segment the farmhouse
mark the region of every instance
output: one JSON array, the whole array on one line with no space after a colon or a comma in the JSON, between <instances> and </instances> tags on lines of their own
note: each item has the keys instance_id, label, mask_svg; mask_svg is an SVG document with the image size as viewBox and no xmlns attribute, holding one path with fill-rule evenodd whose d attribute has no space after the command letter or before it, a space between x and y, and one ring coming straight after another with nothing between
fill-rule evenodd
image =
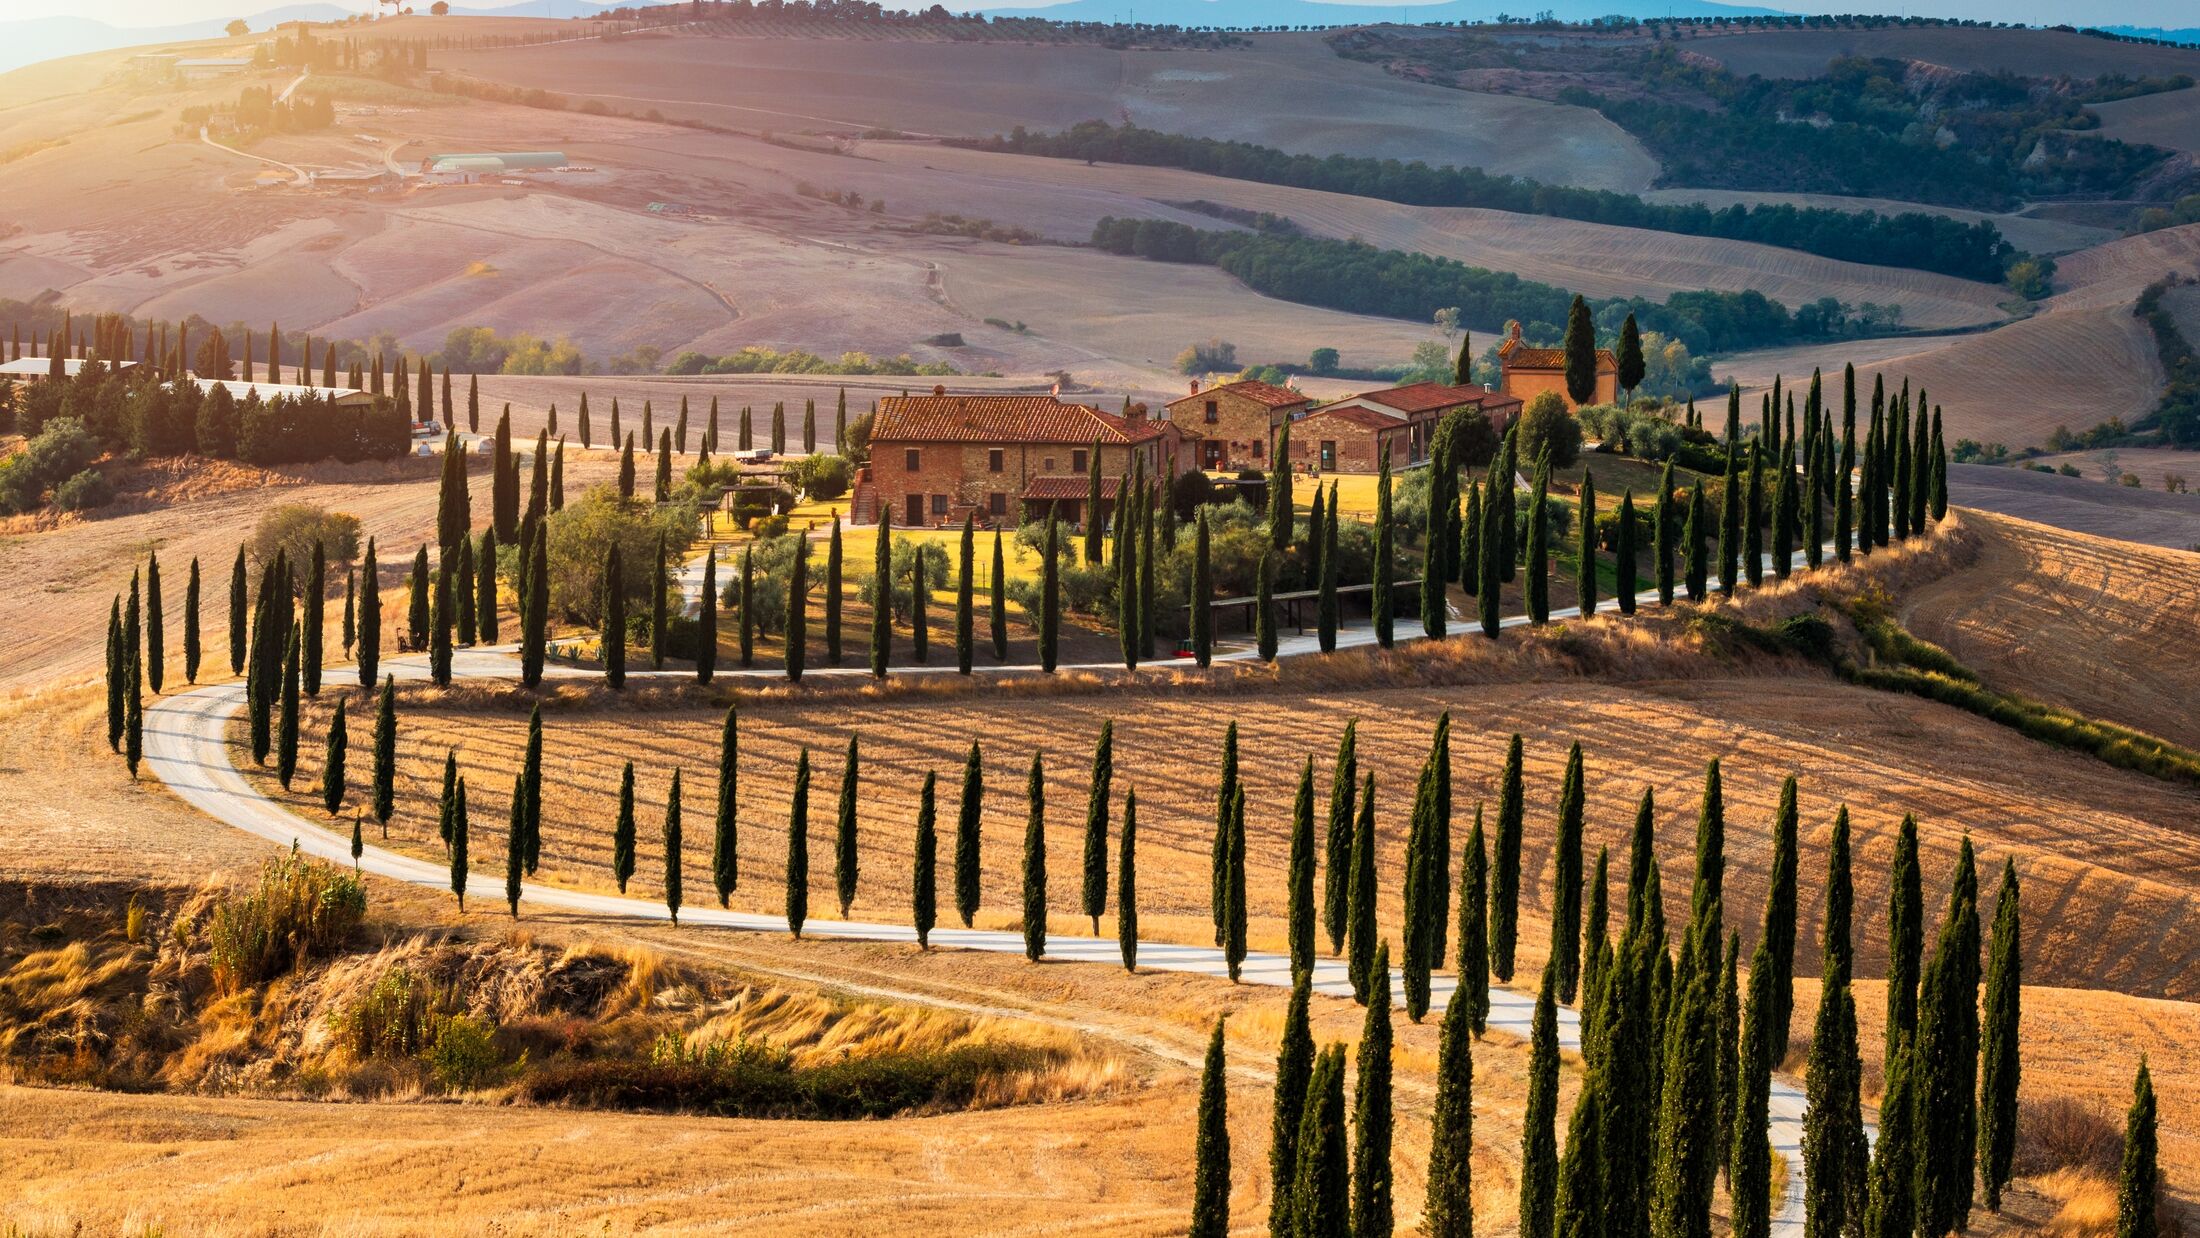
<instances>
[{"instance_id":1,"label":"farmhouse","mask_svg":"<svg viewBox=\"0 0 2200 1238\"><path fill-rule=\"evenodd\" d=\"M1101 520L1105 521L1134 458L1142 458L1149 477L1166 475L1183 441L1175 425L1149 418L1140 404L1121 417L1050 395L948 395L937 386L931 395L882 399L871 431L870 464L859 473L850 516L855 523L875 523L884 511L903 527L958 525L967 514L994 526L1020 522L1052 505L1061 520L1083 524L1095 449L1102 480Z\"/></svg>"},{"instance_id":2,"label":"farmhouse","mask_svg":"<svg viewBox=\"0 0 2200 1238\"><path fill-rule=\"evenodd\" d=\"M1516 320L1508 324L1508 337L1499 344L1500 391L1522 403L1545 391L1553 391L1566 400L1569 412L1579 406L1568 394L1565 376L1565 355L1562 349L1528 347L1522 341L1520 323ZM1617 400L1617 362L1613 351L1598 348L1596 355L1596 390L1590 403L1605 404Z\"/></svg>"},{"instance_id":3,"label":"farmhouse","mask_svg":"<svg viewBox=\"0 0 2200 1238\"><path fill-rule=\"evenodd\" d=\"M1167 404L1161 418L1174 424L1186 440L1198 440L1197 466L1208 471L1267 467L1276 428L1306 413L1312 400L1299 391L1245 378L1203 390L1198 380L1191 381L1189 394Z\"/></svg>"},{"instance_id":4,"label":"farmhouse","mask_svg":"<svg viewBox=\"0 0 2200 1238\"><path fill-rule=\"evenodd\" d=\"M1325 405L1300 419L1291 428L1290 461L1300 468L1318 472L1374 473L1385 454L1394 469L1424 461L1436 425L1447 415L1460 410L1479 410L1501 434L1523 407L1520 401L1473 384L1453 385L1423 382L1349 396Z\"/></svg>"},{"instance_id":5,"label":"farmhouse","mask_svg":"<svg viewBox=\"0 0 2200 1238\"><path fill-rule=\"evenodd\" d=\"M255 394L264 403L280 398L301 399L309 397L323 400L336 407L371 406L375 398L371 393L357 389L337 387L314 387L301 385L202 378L195 377L190 380L197 385L202 395L210 395L216 387L226 388L233 400L242 403Z\"/></svg>"},{"instance_id":6,"label":"farmhouse","mask_svg":"<svg viewBox=\"0 0 2200 1238\"><path fill-rule=\"evenodd\" d=\"M0 378L18 382L33 382L43 380L51 376L52 359L45 357L26 356L0 364ZM61 363L65 377L74 378L91 362L77 358L62 358ZM107 361L99 363L109 371L120 371L134 368L138 363L131 361Z\"/></svg>"}]
</instances>

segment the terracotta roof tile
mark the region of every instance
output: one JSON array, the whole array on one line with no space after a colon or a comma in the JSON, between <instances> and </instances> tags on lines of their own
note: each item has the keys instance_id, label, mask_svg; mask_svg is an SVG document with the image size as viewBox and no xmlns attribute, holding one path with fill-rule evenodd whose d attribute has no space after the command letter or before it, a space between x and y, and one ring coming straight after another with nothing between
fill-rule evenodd
<instances>
[{"instance_id":1,"label":"terracotta roof tile","mask_svg":"<svg viewBox=\"0 0 2200 1238\"><path fill-rule=\"evenodd\" d=\"M1069 500L1090 498L1090 480L1088 476L1054 476L1032 478L1021 497L1027 500ZM1120 478L1103 476L1100 489L1104 499L1114 499L1118 491Z\"/></svg>"},{"instance_id":2,"label":"terracotta roof tile","mask_svg":"<svg viewBox=\"0 0 2200 1238\"><path fill-rule=\"evenodd\" d=\"M1064 402L1047 395L984 396L931 395L883 398L872 434L873 442L944 442L1090 444L1096 441L1117 445L1149 441L1165 432L1154 422L1135 423L1089 406Z\"/></svg>"},{"instance_id":3,"label":"terracotta roof tile","mask_svg":"<svg viewBox=\"0 0 2200 1238\"><path fill-rule=\"evenodd\" d=\"M1452 408L1468 404L1480 404L1492 394L1478 384L1453 386L1429 382L1421 382L1357 394L1354 398L1396 409L1409 414Z\"/></svg>"},{"instance_id":4,"label":"terracotta roof tile","mask_svg":"<svg viewBox=\"0 0 2200 1238\"><path fill-rule=\"evenodd\" d=\"M1314 412L1301 419L1296 425L1305 425L1327 419L1332 419L1376 431L1386 431L1404 428L1408 423L1397 418L1369 409L1354 405L1332 406Z\"/></svg>"},{"instance_id":5,"label":"terracotta roof tile","mask_svg":"<svg viewBox=\"0 0 2200 1238\"><path fill-rule=\"evenodd\" d=\"M1566 363L1564 349L1525 346L1516 339L1507 339L1499 345L1499 356L1505 369L1548 370L1564 370ZM1616 356L1610 349L1597 349L1597 362L1600 372L1607 369L1616 370Z\"/></svg>"},{"instance_id":6,"label":"terracotta roof tile","mask_svg":"<svg viewBox=\"0 0 2200 1238\"><path fill-rule=\"evenodd\" d=\"M1249 398L1271 408L1281 408L1309 402L1311 398L1302 392L1252 379L1241 379L1195 392L1170 402L1168 407L1172 408L1226 391Z\"/></svg>"}]
</instances>

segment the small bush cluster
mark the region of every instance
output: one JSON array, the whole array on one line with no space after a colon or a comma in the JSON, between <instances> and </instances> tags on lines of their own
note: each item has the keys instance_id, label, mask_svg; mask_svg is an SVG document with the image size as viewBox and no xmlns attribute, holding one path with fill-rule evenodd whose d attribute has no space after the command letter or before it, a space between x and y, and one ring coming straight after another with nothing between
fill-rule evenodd
<instances>
[{"instance_id":1,"label":"small bush cluster","mask_svg":"<svg viewBox=\"0 0 2200 1238\"><path fill-rule=\"evenodd\" d=\"M273 978L311 957L332 952L349 938L365 913L365 887L356 874L322 862L306 859L294 848L288 854L265 862L257 886L247 894L220 900L206 925L210 967L218 987L231 993Z\"/></svg>"}]
</instances>

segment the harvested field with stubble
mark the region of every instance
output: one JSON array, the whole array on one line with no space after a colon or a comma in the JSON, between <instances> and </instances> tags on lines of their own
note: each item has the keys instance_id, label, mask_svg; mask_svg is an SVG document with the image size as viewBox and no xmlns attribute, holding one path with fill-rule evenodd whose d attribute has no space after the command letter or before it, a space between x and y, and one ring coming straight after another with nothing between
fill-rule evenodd
<instances>
[{"instance_id":1,"label":"harvested field with stubble","mask_svg":"<svg viewBox=\"0 0 2200 1238\"><path fill-rule=\"evenodd\" d=\"M2200 599L2192 585L2200 576L2200 554L2113 541L2016 519L1984 517L1966 521L1979 537L1979 555L1969 566L1913 591L1902 600L1903 619L1916 634L1940 644L1995 686L2037 696L2188 745L2200 744L2200 720L2192 706L2200 696L2200 661L2188 636L2200 622ZM2068 485L2100 485L2060 478Z\"/></svg>"}]
</instances>

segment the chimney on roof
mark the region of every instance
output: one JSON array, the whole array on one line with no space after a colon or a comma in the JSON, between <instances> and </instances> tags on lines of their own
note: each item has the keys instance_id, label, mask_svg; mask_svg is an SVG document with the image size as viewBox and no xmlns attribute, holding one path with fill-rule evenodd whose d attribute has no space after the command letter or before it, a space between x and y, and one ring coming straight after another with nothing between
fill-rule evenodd
<instances>
[{"instance_id":1,"label":"chimney on roof","mask_svg":"<svg viewBox=\"0 0 2200 1238\"><path fill-rule=\"evenodd\" d=\"M1148 406L1142 402L1130 404L1125 410L1124 417L1126 424L1135 427L1143 426L1147 422L1148 416Z\"/></svg>"},{"instance_id":2,"label":"chimney on roof","mask_svg":"<svg viewBox=\"0 0 2200 1238\"><path fill-rule=\"evenodd\" d=\"M944 397L946 394L946 390L943 384L935 384L932 393L935 397Z\"/></svg>"},{"instance_id":3,"label":"chimney on roof","mask_svg":"<svg viewBox=\"0 0 2200 1238\"><path fill-rule=\"evenodd\" d=\"M1189 385L1189 394L1197 396L1201 389L1201 383L1199 379L1195 377L1190 380Z\"/></svg>"}]
</instances>

